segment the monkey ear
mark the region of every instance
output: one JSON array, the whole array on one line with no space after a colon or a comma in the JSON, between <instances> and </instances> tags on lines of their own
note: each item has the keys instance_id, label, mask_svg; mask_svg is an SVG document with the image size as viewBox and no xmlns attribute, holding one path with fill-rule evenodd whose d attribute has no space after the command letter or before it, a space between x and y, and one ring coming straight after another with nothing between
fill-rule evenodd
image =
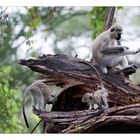
<instances>
[{"instance_id":1,"label":"monkey ear","mask_svg":"<svg viewBox=\"0 0 140 140\"><path fill-rule=\"evenodd\" d=\"M113 32L115 29L116 28L111 28L111 32Z\"/></svg>"},{"instance_id":2,"label":"monkey ear","mask_svg":"<svg viewBox=\"0 0 140 140\"><path fill-rule=\"evenodd\" d=\"M84 95L82 98L82 102L86 102L86 99Z\"/></svg>"}]
</instances>

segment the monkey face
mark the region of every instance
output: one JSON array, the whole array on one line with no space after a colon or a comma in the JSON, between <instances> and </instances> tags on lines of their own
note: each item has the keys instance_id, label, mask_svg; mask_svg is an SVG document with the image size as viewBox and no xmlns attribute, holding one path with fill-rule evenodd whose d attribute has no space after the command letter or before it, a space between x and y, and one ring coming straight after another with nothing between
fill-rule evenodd
<instances>
[{"instance_id":1,"label":"monkey face","mask_svg":"<svg viewBox=\"0 0 140 140\"><path fill-rule=\"evenodd\" d=\"M89 99L90 100L94 99L93 98L90 94Z\"/></svg>"},{"instance_id":2,"label":"monkey face","mask_svg":"<svg viewBox=\"0 0 140 140\"><path fill-rule=\"evenodd\" d=\"M122 33L118 33L116 39L116 40L120 40L121 38Z\"/></svg>"},{"instance_id":3,"label":"monkey face","mask_svg":"<svg viewBox=\"0 0 140 140\"><path fill-rule=\"evenodd\" d=\"M118 33L116 39L116 40L120 40L121 38L121 33Z\"/></svg>"},{"instance_id":4,"label":"monkey face","mask_svg":"<svg viewBox=\"0 0 140 140\"><path fill-rule=\"evenodd\" d=\"M51 95L47 103L50 104L54 104L52 103L56 102L57 98L56 96L52 95Z\"/></svg>"},{"instance_id":5,"label":"monkey face","mask_svg":"<svg viewBox=\"0 0 140 140\"><path fill-rule=\"evenodd\" d=\"M82 102L87 102L92 100L92 94L91 93L88 93L84 94L82 98Z\"/></svg>"},{"instance_id":6,"label":"monkey face","mask_svg":"<svg viewBox=\"0 0 140 140\"><path fill-rule=\"evenodd\" d=\"M118 25L113 25L110 30L111 34L111 37L117 40L120 40L121 38L122 31L122 27Z\"/></svg>"}]
</instances>

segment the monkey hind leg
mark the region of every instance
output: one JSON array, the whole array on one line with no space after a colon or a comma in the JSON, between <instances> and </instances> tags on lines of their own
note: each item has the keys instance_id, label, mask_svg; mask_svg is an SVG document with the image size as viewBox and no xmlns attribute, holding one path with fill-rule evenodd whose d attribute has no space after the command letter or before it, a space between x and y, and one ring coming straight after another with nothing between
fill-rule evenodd
<instances>
[{"instance_id":1,"label":"monkey hind leg","mask_svg":"<svg viewBox=\"0 0 140 140\"><path fill-rule=\"evenodd\" d=\"M44 111L45 107L44 106L44 98L38 97L38 104L39 110Z\"/></svg>"},{"instance_id":2,"label":"monkey hind leg","mask_svg":"<svg viewBox=\"0 0 140 140\"><path fill-rule=\"evenodd\" d=\"M102 96L102 101L103 105L102 103L102 109L108 109L109 107L108 103L107 96Z\"/></svg>"},{"instance_id":3,"label":"monkey hind leg","mask_svg":"<svg viewBox=\"0 0 140 140\"><path fill-rule=\"evenodd\" d=\"M91 104L89 106L89 110L92 110L93 108Z\"/></svg>"},{"instance_id":4,"label":"monkey hind leg","mask_svg":"<svg viewBox=\"0 0 140 140\"><path fill-rule=\"evenodd\" d=\"M107 74L108 70L107 72L107 67L103 66L100 66L103 73L106 74Z\"/></svg>"},{"instance_id":5,"label":"monkey hind leg","mask_svg":"<svg viewBox=\"0 0 140 140\"><path fill-rule=\"evenodd\" d=\"M128 67L129 66L128 61L125 55L124 58L123 56L120 62L121 67L124 68Z\"/></svg>"},{"instance_id":6,"label":"monkey hind leg","mask_svg":"<svg viewBox=\"0 0 140 140\"><path fill-rule=\"evenodd\" d=\"M31 94L32 104L32 106L36 108L37 104L37 97L35 95Z\"/></svg>"},{"instance_id":7,"label":"monkey hind leg","mask_svg":"<svg viewBox=\"0 0 140 140\"><path fill-rule=\"evenodd\" d=\"M46 103L44 101L43 110L44 111L46 111Z\"/></svg>"}]
</instances>

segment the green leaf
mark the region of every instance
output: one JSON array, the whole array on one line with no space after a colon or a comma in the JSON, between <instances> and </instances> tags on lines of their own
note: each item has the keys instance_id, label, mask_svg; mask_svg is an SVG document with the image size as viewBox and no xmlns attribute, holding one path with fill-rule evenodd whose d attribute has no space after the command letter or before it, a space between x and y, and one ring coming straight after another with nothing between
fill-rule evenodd
<instances>
[{"instance_id":1,"label":"green leaf","mask_svg":"<svg viewBox=\"0 0 140 140\"><path fill-rule=\"evenodd\" d=\"M27 31L29 32L25 32L25 36L29 37L32 36L32 30Z\"/></svg>"},{"instance_id":2,"label":"green leaf","mask_svg":"<svg viewBox=\"0 0 140 140\"><path fill-rule=\"evenodd\" d=\"M33 30L34 29L41 23L41 18L40 17L36 17L30 24Z\"/></svg>"},{"instance_id":3,"label":"green leaf","mask_svg":"<svg viewBox=\"0 0 140 140\"><path fill-rule=\"evenodd\" d=\"M28 9L28 13L30 13L32 15L34 12L34 8L33 7Z\"/></svg>"},{"instance_id":4,"label":"green leaf","mask_svg":"<svg viewBox=\"0 0 140 140\"><path fill-rule=\"evenodd\" d=\"M31 55L33 57L37 57L37 52L32 52Z\"/></svg>"},{"instance_id":5,"label":"green leaf","mask_svg":"<svg viewBox=\"0 0 140 140\"><path fill-rule=\"evenodd\" d=\"M95 37L98 36L103 30L105 22L106 15L108 11L108 8L106 7L93 7L93 9L89 12L90 22L91 27L93 32L93 38L97 38Z\"/></svg>"}]
</instances>

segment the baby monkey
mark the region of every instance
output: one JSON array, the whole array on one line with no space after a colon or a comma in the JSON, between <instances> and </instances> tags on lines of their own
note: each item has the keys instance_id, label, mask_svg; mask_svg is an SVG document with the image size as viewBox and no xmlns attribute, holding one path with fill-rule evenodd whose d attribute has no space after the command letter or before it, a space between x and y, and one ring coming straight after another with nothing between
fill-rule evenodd
<instances>
[{"instance_id":1,"label":"baby monkey","mask_svg":"<svg viewBox=\"0 0 140 140\"><path fill-rule=\"evenodd\" d=\"M34 82L29 86L28 86L23 95L23 114L25 122L27 127L29 128L29 126L25 111L25 103L26 95L29 94L31 95L32 103L32 107L36 108L42 111L45 111L46 109L46 104L53 104L56 99L54 95L51 94L49 90L47 85L41 81L38 80ZM38 108L37 106L38 104Z\"/></svg>"},{"instance_id":2,"label":"baby monkey","mask_svg":"<svg viewBox=\"0 0 140 140\"><path fill-rule=\"evenodd\" d=\"M89 106L89 110L94 109L94 104L96 104L99 106L97 107L101 109L105 109L109 108L108 101L107 102L108 93L107 89L104 87L103 82L99 73L95 67L89 63L84 61L81 61L81 63L84 63L88 65L93 69L94 69L97 74L98 78L99 78L100 84L98 87L98 91L97 89L94 93L85 93L87 94L83 95L82 100L82 102L87 102L87 103Z\"/></svg>"}]
</instances>

